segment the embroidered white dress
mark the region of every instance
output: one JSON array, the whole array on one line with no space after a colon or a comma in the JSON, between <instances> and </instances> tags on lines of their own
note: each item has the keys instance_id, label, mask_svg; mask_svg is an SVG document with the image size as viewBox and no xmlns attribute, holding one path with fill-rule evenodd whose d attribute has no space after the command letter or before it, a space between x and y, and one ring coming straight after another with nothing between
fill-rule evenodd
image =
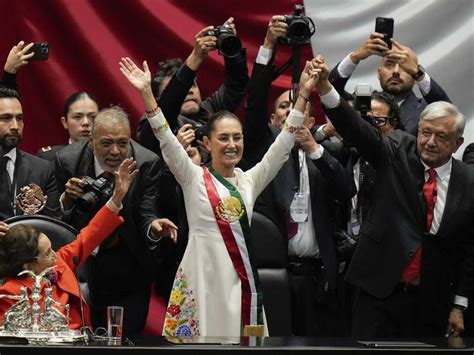
<instances>
[{"instance_id":1,"label":"embroidered white dress","mask_svg":"<svg viewBox=\"0 0 474 355\"><path fill-rule=\"evenodd\" d=\"M156 136L159 140L164 159L172 172L183 189L189 227L189 237L187 247L175 278L167 310L163 333L165 335L189 336L193 335L210 336L241 336L241 284L219 230L205 187L202 168L192 163L186 152L171 131L161 112L149 120ZM286 161L294 144L297 130L303 121L303 114L293 109L284 128L259 164L245 172L237 168L235 170L236 179L229 180L241 194L250 222L255 200L262 191L272 180Z\"/></svg>"}]
</instances>

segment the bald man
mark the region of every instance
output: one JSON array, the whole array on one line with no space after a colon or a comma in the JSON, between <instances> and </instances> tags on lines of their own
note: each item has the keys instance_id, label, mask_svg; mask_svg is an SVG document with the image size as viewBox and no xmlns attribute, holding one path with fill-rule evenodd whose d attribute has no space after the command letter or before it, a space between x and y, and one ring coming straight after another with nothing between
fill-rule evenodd
<instances>
[{"instance_id":1,"label":"bald man","mask_svg":"<svg viewBox=\"0 0 474 355\"><path fill-rule=\"evenodd\" d=\"M393 46L390 50L383 39L384 35L375 31L364 44L356 50L345 57L330 73L329 79L331 83L340 94L345 96L350 94L344 91L347 82L360 62L374 55L383 57L377 72L380 85L384 91L393 95L401 109L401 118L407 132L416 136L420 114L429 103L440 101L451 102L444 90L430 77L419 63L416 53L410 48L392 39ZM415 83L424 97L418 98L413 91Z\"/></svg>"}]
</instances>

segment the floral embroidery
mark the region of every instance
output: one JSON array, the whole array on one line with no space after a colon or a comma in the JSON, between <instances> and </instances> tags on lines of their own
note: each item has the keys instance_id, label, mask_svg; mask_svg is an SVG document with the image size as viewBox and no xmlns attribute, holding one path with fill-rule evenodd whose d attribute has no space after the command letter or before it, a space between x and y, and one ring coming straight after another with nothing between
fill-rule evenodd
<instances>
[{"instance_id":1,"label":"floral embroidery","mask_svg":"<svg viewBox=\"0 0 474 355\"><path fill-rule=\"evenodd\" d=\"M285 131L286 131L291 134L296 133L299 129L299 127L295 126L290 126L286 120L283 127L284 132Z\"/></svg>"},{"instance_id":2,"label":"floral embroidery","mask_svg":"<svg viewBox=\"0 0 474 355\"><path fill-rule=\"evenodd\" d=\"M164 326L164 334L168 336L186 336L199 335L199 322L197 318L197 304L195 299L194 292L189 286L188 282L182 268L180 267L176 275L166 314L166 320Z\"/></svg>"}]
</instances>

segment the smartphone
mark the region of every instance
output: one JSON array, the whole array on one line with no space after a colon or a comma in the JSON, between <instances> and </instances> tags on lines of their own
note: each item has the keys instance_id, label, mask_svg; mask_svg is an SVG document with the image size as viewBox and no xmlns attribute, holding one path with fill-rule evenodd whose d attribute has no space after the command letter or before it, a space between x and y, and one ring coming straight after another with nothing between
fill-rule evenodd
<instances>
[{"instance_id":1,"label":"smartphone","mask_svg":"<svg viewBox=\"0 0 474 355\"><path fill-rule=\"evenodd\" d=\"M384 36L383 40L385 41L389 49L393 48L392 47L392 42L389 40L393 37L394 25L394 19L392 18L378 17L376 19L375 32L383 34Z\"/></svg>"},{"instance_id":2,"label":"smartphone","mask_svg":"<svg viewBox=\"0 0 474 355\"><path fill-rule=\"evenodd\" d=\"M33 45L29 50L27 54L34 52L34 55L28 60L31 61L43 61L48 59L49 57L49 47L48 43L44 42L38 42L33 44Z\"/></svg>"}]
</instances>

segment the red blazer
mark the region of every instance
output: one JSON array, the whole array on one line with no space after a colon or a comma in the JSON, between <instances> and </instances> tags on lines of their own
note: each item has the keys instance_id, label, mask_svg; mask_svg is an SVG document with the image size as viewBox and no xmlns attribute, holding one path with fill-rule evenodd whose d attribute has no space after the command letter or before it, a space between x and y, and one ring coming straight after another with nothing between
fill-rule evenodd
<instances>
[{"instance_id":1,"label":"red blazer","mask_svg":"<svg viewBox=\"0 0 474 355\"><path fill-rule=\"evenodd\" d=\"M96 247L104 240L123 222L123 218L112 212L108 207L104 206L98 212L86 227L81 230L76 240L64 246L57 251L56 269L57 273L57 282L52 284L53 294L54 299L63 304L70 304L70 320L69 325L70 329L80 329L82 325L80 306L80 302L83 301L85 323L90 326L90 316L88 306L84 299L80 300L79 295L79 284L73 271L75 268L72 257L77 256L79 260L79 267L83 263ZM33 286L33 281L30 276L11 279L5 278L3 286L0 287L0 294L20 295L21 286L26 286L30 294ZM16 301L5 298L0 299L0 320L2 323L4 314ZM48 287L43 282L42 288ZM42 307L42 299L40 303Z\"/></svg>"}]
</instances>

